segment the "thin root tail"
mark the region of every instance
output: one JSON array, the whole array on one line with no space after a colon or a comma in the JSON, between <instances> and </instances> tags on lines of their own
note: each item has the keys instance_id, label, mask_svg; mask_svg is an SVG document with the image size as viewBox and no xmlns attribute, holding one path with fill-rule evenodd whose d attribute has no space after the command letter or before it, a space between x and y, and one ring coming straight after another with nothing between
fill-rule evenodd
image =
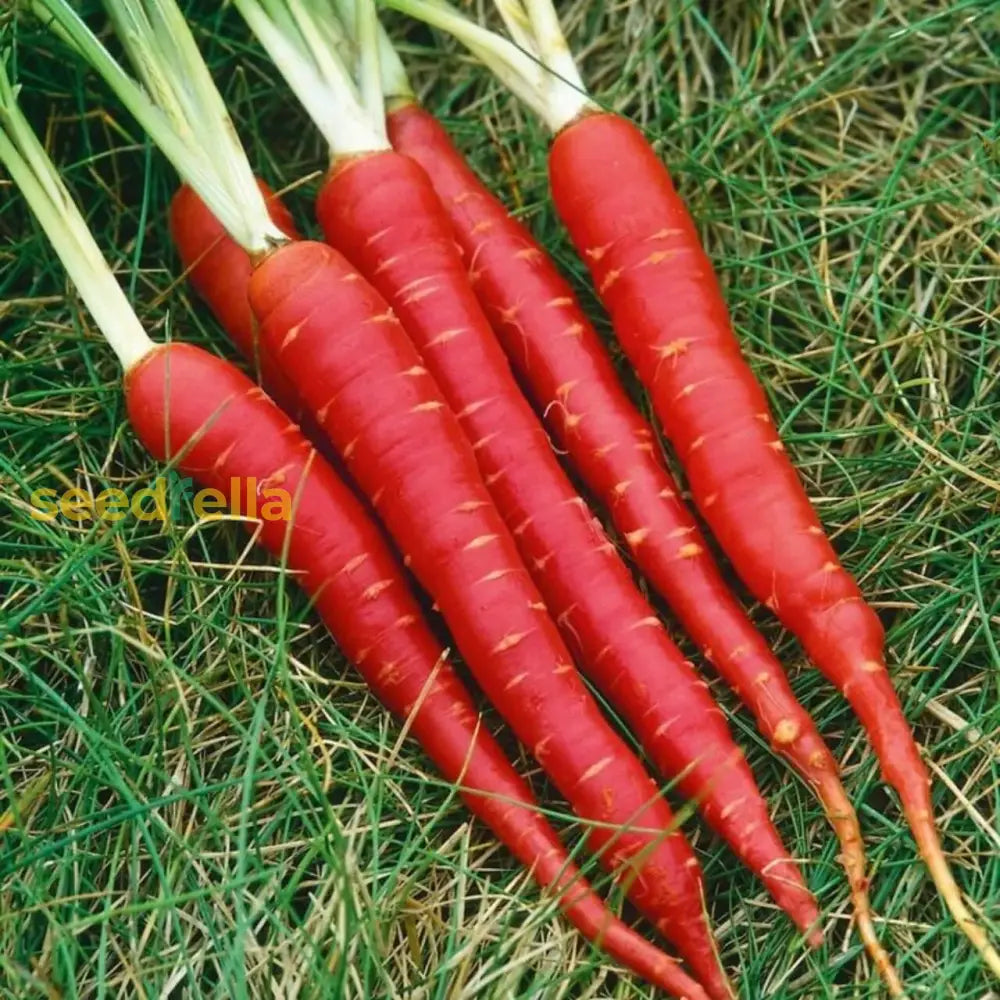
<instances>
[{"instance_id":1,"label":"thin root tail","mask_svg":"<svg viewBox=\"0 0 1000 1000\"><path fill-rule=\"evenodd\" d=\"M982 960L995 976L1000 980L1000 955L989 939L984 929L968 909L946 859L932 818L929 813L922 811L908 817L921 854L940 895L959 927L978 952Z\"/></svg>"},{"instance_id":2,"label":"thin root tail","mask_svg":"<svg viewBox=\"0 0 1000 1000\"><path fill-rule=\"evenodd\" d=\"M825 772L821 780L815 782L817 792L841 846L841 860L848 879L857 930L869 957L890 996L905 999L903 984L888 953L879 940L876 930L868 892L869 882L866 870L866 861L859 821L835 770Z\"/></svg>"}]
</instances>

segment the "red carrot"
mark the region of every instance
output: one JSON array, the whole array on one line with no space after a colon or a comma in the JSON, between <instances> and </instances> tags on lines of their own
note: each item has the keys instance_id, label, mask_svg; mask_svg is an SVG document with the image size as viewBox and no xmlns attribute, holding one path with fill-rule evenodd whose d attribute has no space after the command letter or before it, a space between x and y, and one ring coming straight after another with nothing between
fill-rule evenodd
<instances>
[{"instance_id":1,"label":"red carrot","mask_svg":"<svg viewBox=\"0 0 1000 1000\"><path fill-rule=\"evenodd\" d=\"M209 213L204 205L190 189L184 187L174 199L172 218L174 231L184 233L212 233L214 228L205 217ZM672 715L684 718L711 713L710 726L728 738L728 733L721 715L700 686L695 686L692 698L686 699L693 704L685 704L686 691L679 690L671 704ZM702 753L697 763L685 777L685 791L687 785L695 785L694 791L711 783L714 771L726 774L733 769L725 758L719 761L720 753ZM580 517L586 543L593 551L585 550L578 554L569 549L566 550L578 564L589 559L599 564L612 556L600 546L601 538L597 539L598 546L594 547L593 527L586 516L577 512L578 508L568 513L571 518ZM235 265L239 259L231 251L221 258L227 269L216 274L218 278L224 277L227 289L240 282L245 296L252 283L253 268L244 280L242 268ZM657 653L659 643L655 640L650 642L644 634L647 629L655 628L662 643L667 644L666 635L654 620L647 619L633 644L645 647L635 652L635 659L644 662L640 653ZM663 716L651 716L647 719L639 718L644 733L653 734ZM622 612L620 607L608 606L607 613L623 632L628 632L625 622L616 612ZM731 799L737 799L741 790L739 782L731 782L730 787L722 789L729 794ZM656 683L657 660L649 660L649 683ZM184 238L181 247L182 258L186 259L192 248L192 239ZM274 351L266 349L265 354L272 366L277 361L284 362L283 354L274 355ZM670 766L675 773L680 772L688 761L670 759ZM233 245L227 237L223 237L229 244L228 251L234 250L249 262L246 253ZM614 664L620 655L616 650L607 654L608 664ZM783 874L777 865L767 874L774 878L780 878ZM265 332L257 348L265 348L269 345ZM650 736L651 745L665 744L664 740ZM238 310L233 309L228 315L231 321L238 318ZM680 657L674 652L669 665L674 666ZM566 518L566 511L562 508L558 512L560 519ZM670 745L659 755L665 758L670 751ZM731 754L737 754L736 748L731 746ZM217 247L225 246L222 241L215 243ZM214 240L218 240L218 234L213 232ZM251 312L248 302L245 311ZM773 861L773 854L765 860ZM688 678L685 672L682 682ZM679 722L675 728L682 728ZM622 697L628 697L627 691Z\"/></svg>"},{"instance_id":2,"label":"red carrot","mask_svg":"<svg viewBox=\"0 0 1000 1000\"><path fill-rule=\"evenodd\" d=\"M676 667L681 674L680 685L670 685L675 694L670 701L671 717L688 718L711 714L710 725L722 739L728 739L728 732L720 714L709 700L702 687L695 686L688 705L684 703L685 690L683 686L689 675L686 669L678 667L678 655L654 620L650 620L651 610L645 610L645 627L635 636L642 648L635 650L633 658L648 669L648 684L655 685L661 683L659 673L659 654L664 651L669 657L669 667ZM186 233L210 234L213 246L222 246L228 238L217 233L218 223L212 224L205 206L189 189L183 188L175 198L172 207L172 220L174 232L182 232L180 244L182 259L187 260L196 244ZM690 760L671 755L673 747L654 732L663 722L662 714L643 718L641 710L646 701L634 698L637 707L632 710L638 719L639 731L648 741L649 746L658 747L658 757L664 768L674 773L683 772ZM728 762L721 752L699 754L696 766L686 771L682 788L688 794L694 795L712 785L713 773L729 773ZM599 564L612 557L606 548L593 546L593 528L586 516L581 516L573 509L571 517L579 517L585 540L592 551L583 550L582 560L590 559ZM780 866L766 866L774 857L769 851L770 845L765 838L763 842L764 851L754 845L743 853L752 858L763 857L757 866L773 879L782 877ZM223 279L227 290L243 280L242 267L233 266L216 273L216 278ZM720 796L717 792L708 803L708 815L722 826L734 826L732 813L719 823L718 814L726 805L718 806ZM607 606L608 619L616 621L620 630L627 633L621 607ZM728 795L730 801L738 799L741 791L739 782L731 782L727 788L724 784L720 792ZM580 566L580 559L574 550L567 546L564 551L571 553L578 573L586 578L588 572ZM657 638L650 642L645 633L645 629L657 629ZM614 665L620 653L606 654L609 664ZM222 260L236 264L238 257L228 254ZM736 810L736 819L747 819L747 812ZM242 286L245 294L251 279L249 273ZM229 312L230 322L237 318L237 311ZM559 510L559 518L565 520L565 511ZM628 691L619 695L620 700L628 697ZM245 252L235 249L248 261ZM681 725L674 725L677 732L681 731ZM735 754L735 747L731 747L730 753ZM631 586L628 593L635 593ZM751 813L750 823L755 819Z\"/></svg>"},{"instance_id":3,"label":"red carrot","mask_svg":"<svg viewBox=\"0 0 1000 1000\"><path fill-rule=\"evenodd\" d=\"M128 413L139 438L158 461L169 461L204 487L229 495L231 479L257 482L262 511L278 486L289 499L291 519L264 519L250 526L260 544L294 573L342 650L386 708L408 721L409 730L447 780L460 788L463 801L557 899L567 918L589 939L633 971L672 994L702 1000L706 995L672 960L614 917L583 879L497 743L481 725L477 711L428 628L398 564L359 502L276 405L233 366L196 348L177 344L152 350L125 374Z\"/></svg>"},{"instance_id":4,"label":"red carrot","mask_svg":"<svg viewBox=\"0 0 1000 1000\"><path fill-rule=\"evenodd\" d=\"M837 556L778 437L764 393L739 350L721 292L693 222L662 164L637 128L615 115L591 114L568 126L555 139L549 160L554 201L612 317L616 333L648 390L657 414L685 470L695 502L747 586L798 636L811 659L848 700L870 736L886 781L895 788L922 855L941 894L959 924L996 974L1000 975L1000 957L968 911L946 861L934 823L929 776L886 669L883 625ZM611 178L628 176L629 184L618 191ZM600 175L586 175L600 163Z\"/></svg>"},{"instance_id":5,"label":"red carrot","mask_svg":"<svg viewBox=\"0 0 1000 1000\"><path fill-rule=\"evenodd\" d=\"M496 5L521 45L516 46L464 19L447 5L423 0L385 0L386 4L406 11L455 34L514 87L542 115L556 136L548 159L553 200L611 315L616 334L647 389L663 427L685 469L697 505L748 587L797 635L814 662L849 701L869 735L887 781L896 789L917 845L944 902L990 969L1000 977L1000 956L969 911L947 864L934 823L929 776L886 670L882 625L837 557L776 434L764 394L741 353L716 279L693 222L668 173L640 131L619 116L599 112L586 90L562 32L551 0L507 0Z\"/></svg>"},{"instance_id":6,"label":"red carrot","mask_svg":"<svg viewBox=\"0 0 1000 1000\"><path fill-rule=\"evenodd\" d=\"M513 218L467 165L439 121L409 99L388 113L390 136L396 149L422 164L448 214L477 295L523 384L531 390L537 407L544 413L551 431L591 490L603 501L638 565L671 605L680 622L754 715L762 732L815 789L840 839L860 932L886 976L895 975L877 943L867 893L864 850L858 820L838 776L838 766L807 713L795 697L783 668L729 591L694 520L654 446L652 428L629 399L600 340L568 285L525 226Z\"/></svg>"},{"instance_id":7,"label":"red carrot","mask_svg":"<svg viewBox=\"0 0 1000 1000\"><path fill-rule=\"evenodd\" d=\"M521 740L531 747L575 809L593 825L588 839L606 865L625 881L634 900L685 945L685 955L716 997L730 996L701 905L701 872L669 809L636 758L609 727L582 682L480 478L473 451L405 333L384 302L336 252L320 243L290 242L273 224L223 105L177 7L159 0L152 20L143 0L116 0L112 4L124 43L157 103L155 107L84 28L74 27L82 48L256 265L248 295L260 325L261 350L282 365L424 584L436 600L468 665ZM68 13L59 26L78 25ZM368 129L355 121L356 139Z\"/></svg>"},{"instance_id":8,"label":"red carrot","mask_svg":"<svg viewBox=\"0 0 1000 1000\"><path fill-rule=\"evenodd\" d=\"M103 259L73 200L16 104L15 93L0 62L0 158L28 200L102 332L124 366L127 411L139 437L156 458L170 462L222 498L230 494L231 481L257 482L262 519L252 527L263 546L295 573L345 652L389 709L408 718L412 730L448 780L458 784L465 801L557 897L558 904L583 933L636 972L681 998L707 1000L707 995L673 961L614 918L581 877L524 785L489 734L481 729L475 709L427 627L399 567L376 527L352 494L278 406L237 369L199 349L178 344L157 346L150 340ZM258 219L267 216L262 202Z\"/></svg>"},{"instance_id":9,"label":"red carrot","mask_svg":"<svg viewBox=\"0 0 1000 1000\"><path fill-rule=\"evenodd\" d=\"M248 298L248 289L254 266L248 253L227 234L226 230L189 185L183 183L171 200L169 214L170 231L186 274L195 290L206 303L233 344L251 366L261 384L272 398L299 424L306 436L338 473L343 473L342 465L304 404L297 389L260 344ZM255 178L256 184L266 201L270 217L280 231L291 239L300 238L291 214L278 196L261 179Z\"/></svg>"},{"instance_id":10,"label":"red carrot","mask_svg":"<svg viewBox=\"0 0 1000 1000\"><path fill-rule=\"evenodd\" d=\"M335 250L321 244L301 241L273 253L254 271L249 294L263 343L288 374L400 548L416 576L434 598L462 654L485 693L580 815L592 822L588 844L629 887L631 898L678 946L712 996L729 995L701 909L701 879L698 864L681 834L672 832L672 814L639 764L609 727L583 685L479 473L472 447L404 330L386 303Z\"/></svg>"},{"instance_id":11,"label":"red carrot","mask_svg":"<svg viewBox=\"0 0 1000 1000\"><path fill-rule=\"evenodd\" d=\"M559 466L538 419L518 389L506 359L470 287L446 217L426 175L416 163L395 153L385 152L339 161L321 191L316 209L326 237L385 295L465 429L493 498L515 536L523 559L583 668L621 714L663 774L680 777L679 790L699 804L706 819L763 880L775 898L803 931L812 928L818 916L815 904L779 838L751 774L707 688L674 645L618 555ZM560 332L573 340L578 328L570 326Z\"/></svg>"}]
</instances>

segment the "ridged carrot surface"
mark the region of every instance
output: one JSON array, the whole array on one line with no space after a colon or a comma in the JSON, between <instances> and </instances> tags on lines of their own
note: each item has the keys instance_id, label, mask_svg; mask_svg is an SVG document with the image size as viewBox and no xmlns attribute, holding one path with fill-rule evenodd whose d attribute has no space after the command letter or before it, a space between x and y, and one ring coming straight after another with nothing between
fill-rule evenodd
<instances>
[{"instance_id":1,"label":"ridged carrot surface","mask_svg":"<svg viewBox=\"0 0 1000 1000\"><path fill-rule=\"evenodd\" d=\"M414 342L468 436L490 492L515 537L524 560L583 669L623 716L662 774L680 777L681 792L698 802L707 821L724 836L797 923L818 941L817 908L771 821L754 779L705 685L673 643L621 559L559 465L540 422L516 384L508 362L470 286L448 219L423 169L407 157L389 151L340 161L321 190L317 212L326 237L382 292Z\"/></svg>"},{"instance_id":2,"label":"ridged carrot surface","mask_svg":"<svg viewBox=\"0 0 1000 1000\"><path fill-rule=\"evenodd\" d=\"M635 756L610 728L584 684L482 480L473 450L402 326L382 298L338 252L323 244L299 241L279 249L260 264L250 282L250 298L263 343L290 378L393 537L421 584L432 594L461 653L485 693L581 817L591 822L587 843L628 887L632 899L679 947L698 978L713 996L729 996L703 909L701 871L669 808Z\"/></svg>"},{"instance_id":3,"label":"ridged carrot surface","mask_svg":"<svg viewBox=\"0 0 1000 1000\"><path fill-rule=\"evenodd\" d=\"M201 278L199 290L238 346L244 344L252 348L260 360L262 375L267 382L279 383L287 387L286 394L304 414L309 424L315 424L296 387L277 364L272 352L258 341L256 325L247 297L253 269L248 255L231 241L200 199L187 187L180 190L173 200L171 215L172 230L182 259Z\"/></svg>"},{"instance_id":4,"label":"ridged carrot surface","mask_svg":"<svg viewBox=\"0 0 1000 1000\"><path fill-rule=\"evenodd\" d=\"M268 489L280 486L292 499L291 519L263 519L252 524L259 543L295 574L335 639L376 696L391 711L409 720L410 731L447 780L460 786L465 803L531 871L535 880L558 896L564 913L585 935L627 967L677 997L704 1000L706 994L667 956L616 919L587 885L498 745L481 725L475 707L425 623L399 565L359 502L267 394L231 365L195 347L175 343L155 349L127 373L125 384L129 416L140 439L157 460L170 461L201 485L230 497L234 478L245 489L254 481L259 508L269 500Z\"/></svg>"}]
</instances>

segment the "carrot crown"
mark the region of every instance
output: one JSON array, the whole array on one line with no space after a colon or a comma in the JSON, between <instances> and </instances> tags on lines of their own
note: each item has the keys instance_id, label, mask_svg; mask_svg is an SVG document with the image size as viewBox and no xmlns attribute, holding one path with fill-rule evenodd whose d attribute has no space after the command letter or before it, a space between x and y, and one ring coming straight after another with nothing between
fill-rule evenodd
<instances>
[{"instance_id":1,"label":"carrot crown","mask_svg":"<svg viewBox=\"0 0 1000 1000\"><path fill-rule=\"evenodd\" d=\"M373 0L338 0L336 9L333 0L234 0L234 5L247 22L319 130L335 156L387 149L389 145L386 133L378 25ZM351 21L350 29L357 43L350 42L341 17Z\"/></svg>"},{"instance_id":2,"label":"carrot crown","mask_svg":"<svg viewBox=\"0 0 1000 1000\"><path fill-rule=\"evenodd\" d=\"M446 0L381 0L385 5L405 13L452 35L493 72L502 82L543 119L554 133L586 111L595 107L586 90L559 24L555 10L550 0L493 0L510 36L506 38L468 19Z\"/></svg>"},{"instance_id":3,"label":"carrot crown","mask_svg":"<svg viewBox=\"0 0 1000 1000\"><path fill-rule=\"evenodd\" d=\"M29 204L104 337L127 370L154 347L109 267L65 184L17 104L18 88L13 85L6 71L7 57L0 59L0 159Z\"/></svg>"},{"instance_id":4,"label":"carrot crown","mask_svg":"<svg viewBox=\"0 0 1000 1000\"><path fill-rule=\"evenodd\" d=\"M65 0L32 0L34 9L49 27L97 71L233 238L250 253L259 254L288 239L271 221L265 202L227 110L175 0L104 0L121 42L142 83L137 82L119 64Z\"/></svg>"}]
</instances>

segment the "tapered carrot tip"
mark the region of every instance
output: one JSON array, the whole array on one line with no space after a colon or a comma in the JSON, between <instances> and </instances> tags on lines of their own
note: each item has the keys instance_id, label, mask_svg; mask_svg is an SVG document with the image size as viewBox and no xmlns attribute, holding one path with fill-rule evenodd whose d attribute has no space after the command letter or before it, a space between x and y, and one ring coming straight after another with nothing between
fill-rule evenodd
<instances>
[{"instance_id":1,"label":"tapered carrot tip","mask_svg":"<svg viewBox=\"0 0 1000 1000\"><path fill-rule=\"evenodd\" d=\"M712 1000L739 1000L739 996L732 983L721 968L708 979L704 973L700 973L700 982L704 995Z\"/></svg>"},{"instance_id":2,"label":"tapered carrot tip","mask_svg":"<svg viewBox=\"0 0 1000 1000\"><path fill-rule=\"evenodd\" d=\"M704 991L705 995L713 1000L738 1000L738 995L732 983L723 969L713 942L712 954L715 960L711 961L692 962L689 957L689 966L694 976ZM661 934L666 935L661 920L656 925Z\"/></svg>"},{"instance_id":3,"label":"tapered carrot tip","mask_svg":"<svg viewBox=\"0 0 1000 1000\"><path fill-rule=\"evenodd\" d=\"M797 738L779 747L813 787L835 832L841 848L840 860L847 876L858 933L875 968L890 995L897 998L904 996L902 984L889 956L879 940L876 931L868 891L869 887L863 839L856 812L841 782L836 761L812 724L807 720Z\"/></svg>"},{"instance_id":4,"label":"tapered carrot tip","mask_svg":"<svg viewBox=\"0 0 1000 1000\"><path fill-rule=\"evenodd\" d=\"M738 1000L738 995L723 966L715 938L710 935L708 940L711 956L710 960L703 960L708 957L703 955L703 959L694 970L698 980L712 1000ZM701 904L698 911L699 917L707 922L708 914L705 897L705 887L703 881L700 886ZM667 936L661 920L657 925L661 933ZM696 914L692 914L693 920Z\"/></svg>"},{"instance_id":5,"label":"tapered carrot tip","mask_svg":"<svg viewBox=\"0 0 1000 1000\"><path fill-rule=\"evenodd\" d=\"M868 880L865 874L865 858L856 817L850 805L842 812L830 809L831 803L838 803L844 791L838 781L833 792L825 795L821 789L821 797L830 812L830 816L842 846L841 860L848 876L857 930L866 950L890 996L897 998L905 998L905 991L891 959L879 940L875 928L868 891Z\"/></svg>"},{"instance_id":6,"label":"tapered carrot tip","mask_svg":"<svg viewBox=\"0 0 1000 1000\"><path fill-rule=\"evenodd\" d=\"M979 953L983 961L996 977L1000 979L1000 955L988 939L987 934L968 909L944 855L936 829L928 812L922 811L908 816L920 853L943 900L959 927Z\"/></svg>"},{"instance_id":7,"label":"tapered carrot tip","mask_svg":"<svg viewBox=\"0 0 1000 1000\"><path fill-rule=\"evenodd\" d=\"M843 849L842 861L848 876L857 930L864 946L890 996L905 999L906 995L900 978L887 952L879 940L875 928L868 892L868 880L864 875L865 860L860 838L860 833L854 813L851 809L846 816L833 818L835 828L840 836ZM846 832L841 829L842 825L847 827Z\"/></svg>"},{"instance_id":8,"label":"tapered carrot tip","mask_svg":"<svg viewBox=\"0 0 1000 1000\"><path fill-rule=\"evenodd\" d=\"M748 829L753 829L753 837L744 834L745 852L740 855L758 874L773 899L795 924L804 937L813 947L822 943L821 916L816 900L807 885L796 863L787 855L775 829L762 827L764 820L770 825L765 806L761 800L760 818L754 817L747 809Z\"/></svg>"}]
</instances>

